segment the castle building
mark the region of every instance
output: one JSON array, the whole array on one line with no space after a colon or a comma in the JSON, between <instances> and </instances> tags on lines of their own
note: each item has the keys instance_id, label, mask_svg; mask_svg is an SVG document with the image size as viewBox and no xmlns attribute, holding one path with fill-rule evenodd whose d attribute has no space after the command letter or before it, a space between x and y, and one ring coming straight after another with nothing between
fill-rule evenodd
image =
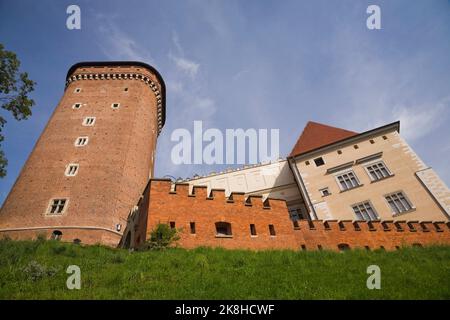
<instances>
[{"instance_id":1,"label":"castle building","mask_svg":"<svg viewBox=\"0 0 450 320\"><path fill-rule=\"evenodd\" d=\"M158 224L165 223L180 231L179 245L188 248L203 246L256 249L317 249L380 248L393 249L405 245L450 244L450 191L434 171L424 163L400 135L400 123L396 122L361 133L354 132L308 121L289 157L272 162L249 166L177 182L153 177L156 142L165 121L165 88L163 79L153 67L140 62L82 62L71 67L67 75L65 92L0 210L0 235L18 239L34 238L40 235L50 238L89 244L97 243L128 248L138 248L147 240L150 233Z\"/></svg>"},{"instance_id":2,"label":"castle building","mask_svg":"<svg viewBox=\"0 0 450 320\"><path fill-rule=\"evenodd\" d=\"M450 213L450 190L432 169L426 165L399 134L400 123L396 122L358 134L354 132L313 122L308 122L289 156L272 163L256 165L186 180L191 186L191 191L194 185L225 189L227 196L232 191L243 192L247 195L258 195L285 200L292 219L327 220L448 220Z\"/></svg>"},{"instance_id":3,"label":"castle building","mask_svg":"<svg viewBox=\"0 0 450 320\"><path fill-rule=\"evenodd\" d=\"M68 71L64 93L19 175L0 211L0 233L15 238L35 237L39 233L47 237L67 239L89 243L100 243L115 246L120 242L131 206L136 204L149 178L153 177L156 142L165 120L165 87L163 79L153 67L140 62L84 62L73 65Z\"/></svg>"}]
</instances>

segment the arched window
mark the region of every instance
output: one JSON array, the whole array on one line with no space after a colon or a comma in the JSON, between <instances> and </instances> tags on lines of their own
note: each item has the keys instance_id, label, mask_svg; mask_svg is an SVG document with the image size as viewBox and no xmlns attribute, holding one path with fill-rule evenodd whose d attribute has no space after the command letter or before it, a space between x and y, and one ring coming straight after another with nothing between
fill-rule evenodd
<instances>
[{"instance_id":1,"label":"arched window","mask_svg":"<svg viewBox=\"0 0 450 320\"><path fill-rule=\"evenodd\" d=\"M62 237L62 232L58 230L54 230L52 233L51 238L53 240L60 240Z\"/></svg>"},{"instance_id":2,"label":"arched window","mask_svg":"<svg viewBox=\"0 0 450 320\"><path fill-rule=\"evenodd\" d=\"M227 237L232 236L232 233L231 224L227 222L217 222L215 223L216 231L216 236L219 237Z\"/></svg>"},{"instance_id":3,"label":"arched window","mask_svg":"<svg viewBox=\"0 0 450 320\"><path fill-rule=\"evenodd\" d=\"M341 251L345 251L350 250L350 246L349 245L344 243L340 243L339 245L338 243L338 249Z\"/></svg>"}]
</instances>

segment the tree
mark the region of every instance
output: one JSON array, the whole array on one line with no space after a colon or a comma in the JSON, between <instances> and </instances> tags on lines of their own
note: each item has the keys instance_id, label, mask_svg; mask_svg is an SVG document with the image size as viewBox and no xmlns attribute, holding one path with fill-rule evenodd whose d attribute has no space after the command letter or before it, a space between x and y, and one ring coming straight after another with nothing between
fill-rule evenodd
<instances>
[{"instance_id":1,"label":"tree","mask_svg":"<svg viewBox=\"0 0 450 320\"><path fill-rule=\"evenodd\" d=\"M14 118L19 121L26 119L32 114L31 109L34 104L34 101L28 97L28 94L33 91L36 83L28 78L28 74L25 72L19 73L20 62L14 52L5 50L3 45L0 42L0 108L11 113ZM6 175L6 168L8 162L2 149L1 144L4 140L3 131L4 126L7 122L5 118L0 114L0 179Z\"/></svg>"}]
</instances>

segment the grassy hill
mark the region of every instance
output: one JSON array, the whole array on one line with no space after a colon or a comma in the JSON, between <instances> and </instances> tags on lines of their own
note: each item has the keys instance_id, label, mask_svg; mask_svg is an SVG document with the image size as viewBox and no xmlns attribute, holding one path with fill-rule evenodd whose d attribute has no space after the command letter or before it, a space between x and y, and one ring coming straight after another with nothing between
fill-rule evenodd
<instances>
[{"instance_id":1,"label":"grassy hill","mask_svg":"<svg viewBox=\"0 0 450 320\"><path fill-rule=\"evenodd\" d=\"M394 252L354 250L340 253L324 251L304 252L280 251L235 251L205 248L187 250L175 248L161 251L131 252L99 246L82 246L51 241L20 241L0 240L0 299L450 299L450 247L404 248ZM66 268L70 265L78 265L81 269L81 290L67 290L66 285ZM381 269L381 290L370 290L366 288L367 266L377 264Z\"/></svg>"}]
</instances>

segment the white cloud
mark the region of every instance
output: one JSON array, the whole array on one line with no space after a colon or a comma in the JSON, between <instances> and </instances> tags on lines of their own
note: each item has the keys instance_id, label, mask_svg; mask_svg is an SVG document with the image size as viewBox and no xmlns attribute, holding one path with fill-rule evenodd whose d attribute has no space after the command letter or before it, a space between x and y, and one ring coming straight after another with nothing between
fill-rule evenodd
<instances>
[{"instance_id":1,"label":"white cloud","mask_svg":"<svg viewBox=\"0 0 450 320\"><path fill-rule=\"evenodd\" d=\"M110 21L112 20L107 20L101 16L97 16L100 27L97 29L101 40L97 41L98 44L103 53L111 60L134 60L154 64L154 62L148 50L142 47L138 44L127 34L117 27L118 26Z\"/></svg>"},{"instance_id":2,"label":"white cloud","mask_svg":"<svg viewBox=\"0 0 450 320\"><path fill-rule=\"evenodd\" d=\"M428 106L408 107L402 106L398 107L394 107L392 114L394 119L400 120L401 124L401 133L404 138L409 141L414 141L434 131L436 127L440 126L444 122L445 118L442 115L446 108L450 107L449 103L449 99L440 102L433 106Z\"/></svg>"},{"instance_id":3,"label":"white cloud","mask_svg":"<svg viewBox=\"0 0 450 320\"><path fill-rule=\"evenodd\" d=\"M169 54L169 58L173 61L174 61L178 69L183 72L187 74L191 77L195 77L198 72L198 70L200 66L200 64L182 57L178 57L173 55L174 54Z\"/></svg>"}]
</instances>

